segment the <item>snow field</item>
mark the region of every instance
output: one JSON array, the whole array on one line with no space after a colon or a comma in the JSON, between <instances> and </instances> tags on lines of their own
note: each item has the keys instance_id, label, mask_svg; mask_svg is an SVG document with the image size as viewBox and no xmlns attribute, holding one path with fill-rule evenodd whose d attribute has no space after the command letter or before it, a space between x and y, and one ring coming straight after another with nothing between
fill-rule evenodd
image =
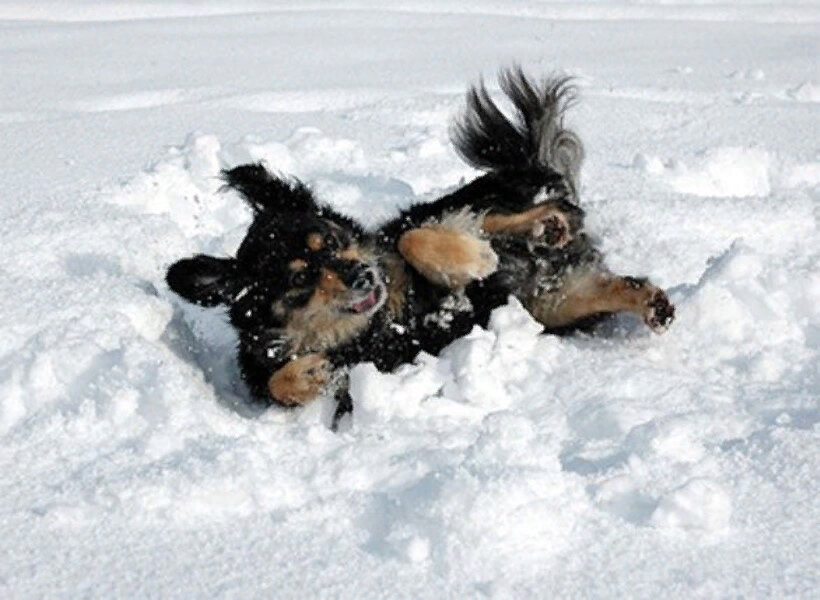
<instances>
[{"instance_id":1,"label":"snow field","mask_svg":"<svg viewBox=\"0 0 820 600\"><path fill-rule=\"evenodd\" d=\"M450 345L439 358L425 356L393 373L380 373L367 363L352 370L350 387L357 410L336 436L326 428L333 409L329 398L301 411L261 410L245 405L232 356L234 336L220 315L181 303L162 286L162 265L187 252L231 253L241 239L250 215L235 196L218 192L220 167L249 159L276 161L314 182L324 197L344 208L349 199L383 216L413 196L411 183L359 175L374 165L353 140L329 138L315 129L298 131L282 142L245 141L225 149L215 136L197 134L129 183L105 193L104 212L128 209L122 227L140 223L140 235L163 240L162 247L134 253L138 240L121 239L123 268L78 247L66 265L83 284L92 279L101 296L94 302L84 285L63 302L77 319L33 338L13 362L0 424L10 440L48 439L49 448L37 461L47 470L57 458L79 464L44 502L35 502L30 510L49 527L85 528L103 517L187 526L274 511L301 511L353 493L373 498L358 523L369 536L361 548L387 560L448 565L464 574L483 573L495 582L536 567L528 562L580 551L579 544L601 518L712 543L728 535L742 482L724 463L755 437L783 429L810 427L816 420L816 397L802 390L816 375L816 339L809 337L818 317L819 278L811 258L796 256L789 243L772 255L738 240L709 262L696 282L671 288L679 319L665 336L654 337L628 317L605 339L539 336L540 328L515 301L494 313L491 324ZM759 150L727 152L745 169L768 182L771 164ZM648 172L678 191L676 176ZM711 182L708 164L691 179Z\"/></svg>"},{"instance_id":2,"label":"snow field","mask_svg":"<svg viewBox=\"0 0 820 600\"><path fill-rule=\"evenodd\" d=\"M88 20L80 25L28 23L36 64L57 65L64 30L92 49L103 41L134 81L122 81L118 66L99 65L92 78L76 63L71 84L55 85L58 69L16 78L0 96L0 120L12 160L0 227L3 237L0 356L0 512L3 516L1 591L7 597L657 597L810 597L817 587L820 294L815 72L799 52L817 8L811 3L699 3L668 8L659 3L481 3L508 16L480 19L466 3L446 3L447 26L422 3L405 3L409 17L321 12L295 16L343 48L347 27L381 36L373 21L387 21L390 39L403 30L471 40L473 18L490 32L472 47L453 44L451 60L430 64L428 37L396 42L386 78L371 47L335 55L356 67L320 73L300 46L293 54L295 74L263 52L284 20L261 5L256 16L187 17L239 10L218 2L153 4L138 15L127 5L81 2L74 13L44 2L49 18ZM589 147L582 188L590 223L616 272L650 276L670 291L678 317L666 335L654 336L633 318L621 317L599 337L548 338L514 300L494 314L491 325L390 374L359 364L350 375L356 411L336 435L327 429L333 407L328 398L296 412L248 405L233 360L234 336L221 313L182 304L163 284L170 262L196 252L231 254L243 237L250 215L235 195L219 192L219 168L255 159L307 180L331 204L372 226L410 201L431 197L473 175L450 150L446 132L468 78L511 55L533 58L534 68L562 65L581 76L583 102L571 118ZM154 51L184 57L199 34L202 59L164 77L135 67ZM549 22L549 35L515 14L585 14L583 24ZM30 20L46 9L10 3L3 16ZM219 86L185 79L200 69L220 71ZM230 62L232 43L260 61L249 66ZM681 14L710 20L688 30L674 25ZM641 14L662 19L623 26L607 22ZM116 46L122 32L153 43ZM256 77L259 64L277 73L262 85ZM765 27L734 23L738 16L770 23ZM0 47L24 43L14 33ZM737 43L758 31L757 44Z\"/></svg>"}]
</instances>

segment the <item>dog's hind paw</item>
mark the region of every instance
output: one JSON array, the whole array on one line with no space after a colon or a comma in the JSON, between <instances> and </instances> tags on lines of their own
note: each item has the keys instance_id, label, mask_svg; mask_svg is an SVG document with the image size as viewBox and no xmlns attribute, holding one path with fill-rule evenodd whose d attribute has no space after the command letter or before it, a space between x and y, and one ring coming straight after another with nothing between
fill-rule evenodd
<instances>
[{"instance_id":1,"label":"dog's hind paw","mask_svg":"<svg viewBox=\"0 0 820 600\"><path fill-rule=\"evenodd\" d=\"M572 239L569 223L565 216L561 212L556 211L535 222L531 231L530 235L537 240L550 247L560 248L568 244Z\"/></svg>"},{"instance_id":2,"label":"dog's hind paw","mask_svg":"<svg viewBox=\"0 0 820 600\"><path fill-rule=\"evenodd\" d=\"M569 218L559 207L546 203L523 212L510 214L493 213L486 216L483 223L483 228L486 233L493 235L499 234L508 235L526 236L539 244L555 248L562 248L572 241L573 237L571 224Z\"/></svg>"},{"instance_id":3,"label":"dog's hind paw","mask_svg":"<svg viewBox=\"0 0 820 600\"><path fill-rule=\"evenodd\" d=\"M674 319L675 313L675 308L663 291L658 289L651 297L646 304L644 319L646 323L654 332L659 334L665 332Z\"/></svg>"}]
</instances>

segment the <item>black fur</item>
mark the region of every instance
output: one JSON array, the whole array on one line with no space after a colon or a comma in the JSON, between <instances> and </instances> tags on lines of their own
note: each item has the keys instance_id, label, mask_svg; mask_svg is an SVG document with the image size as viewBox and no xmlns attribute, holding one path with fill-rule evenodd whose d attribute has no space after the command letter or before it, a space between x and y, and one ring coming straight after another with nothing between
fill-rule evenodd
<instances>
[{"instance_id":1,"label":"black fur","mask_svg":"<svg viewBox=\"0 0 820 600\"><path fill-rule=\"evenodd\" d=\"M554 159L574 146L572 152L582 151L577 136L563 129L563 115L578 97L569 77L556 77L546 80L539 85L529 80L520 68L512 68L501 72L499 79L500 86L511 102L516 112L515 119L508 118L492 100L483 82L467 91L466 109L461 118L453 125L452 136L456 149L466 162L482 170L495 171L559 165L565 161Z\"/></svg>"},{"instance_id":2,"label":"black fur","mask_svg":"<svg viewBox=\"0 0 820 600\"><path fill-rule=\"evenodd\" d=\"M270 173L263 165L256 163L251 163L233 168L223 172L225 187L234 189L240 193L257 214L267 211L301 211L315 206L314 198L309 188L296 178L289 178L277 177Z\"/></svg>"},{"instance_id":3,"label":"black fur","mask_svg":"<svg viewBox=\"0 0 820 600\"><path fill-rule=\"evenodd\" d=\"M211 307L229 303L238 291L237 287L239 283L235 275L236 264L234 260L203 255L197 255L190 258L181 260L170 267L166 275L166 279L170 287L180 295L193 301L202 306Z\"/></svg>"}]
</instances>

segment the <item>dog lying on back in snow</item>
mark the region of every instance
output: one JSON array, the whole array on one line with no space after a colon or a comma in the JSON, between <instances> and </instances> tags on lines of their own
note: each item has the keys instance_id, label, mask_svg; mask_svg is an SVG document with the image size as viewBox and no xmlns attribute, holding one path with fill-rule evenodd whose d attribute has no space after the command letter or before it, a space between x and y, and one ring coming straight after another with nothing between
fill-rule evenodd
<instances>
[{"instance_id":1,"label":"dog lying on back in snow","mask_svg":"<svg viewBox=\"0 0 820 600\"><path fill-rule=\"evenodd\" d=\"M564 113L575 95L566 78L533 83L517 68L501 73L500 84L516 111L513 119L503 114L481 83L468 91L466 112L454 127L454 146L468 163L487 172L482 177L431 203L414 205L370 235L350 219L317 202L309 189L298 181L272 175L260 165L244 165L224 172L227 187L237 190L253 208L254 220L234 259L199 255L176 262L167 273L168 286L184 298L204 306L226 305L239 338L238 356L242 374L254 397L285 405L300 405L315 398L341 368L369 360L385 371L411 360L422 350L433 354L477 324L485 324L491 311L513 294L549 331L562 333L597 322L606 315L625 311L638 314L656 333L665 330L675 313L664 292L644 279L612 275L583 229L583 212L577 204L578 174L584 153L579 138L562 126ZM341 387L340 401L349 400Z\"/></svg>"}]
</instances>

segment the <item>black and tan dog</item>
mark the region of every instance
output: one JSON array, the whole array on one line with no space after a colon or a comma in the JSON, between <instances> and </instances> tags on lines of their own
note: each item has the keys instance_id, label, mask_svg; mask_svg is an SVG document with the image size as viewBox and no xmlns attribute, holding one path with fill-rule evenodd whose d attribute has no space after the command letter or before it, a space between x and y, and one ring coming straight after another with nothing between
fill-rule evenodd
<instances>
[{"instance_id":1,"label":"black and tan dog","mask_svg":"<svg viewBox=\"0 0 820 600\"><path fill-rule=\"evenodd\" d=\"M234 259L198 255L173 264L166 277L171 288L186 299L204 306L226 305L240 340L238 354L242 374L254 397L286 405L298 405L314 399L342 368L367 360L386 371L412 359L421 349L433 354L477 324L485 324L492 309L506 302L508 295L515 294L548 331L565 332L597 322L606 315L625 311L637 314L657 333L666 329L675 313L664 292L643 278L617 276L609 272L583 227L584 213L577 204L578 173L584 152L579 138L562 126L563 114L574 97L574 89L561 77L534 84L518 68L501 73L501 86L517 113L510 119L495 104L482 84L468 90L466 111L454 128L454 145L468 163L488 173L435 202L412 206L370 235L350 219L317 202L310 190L298 181L272 175L260 165L244 165L225 172L226 185L238 191L254 210L254 220Z\"/></svg>"}]
</instances>

